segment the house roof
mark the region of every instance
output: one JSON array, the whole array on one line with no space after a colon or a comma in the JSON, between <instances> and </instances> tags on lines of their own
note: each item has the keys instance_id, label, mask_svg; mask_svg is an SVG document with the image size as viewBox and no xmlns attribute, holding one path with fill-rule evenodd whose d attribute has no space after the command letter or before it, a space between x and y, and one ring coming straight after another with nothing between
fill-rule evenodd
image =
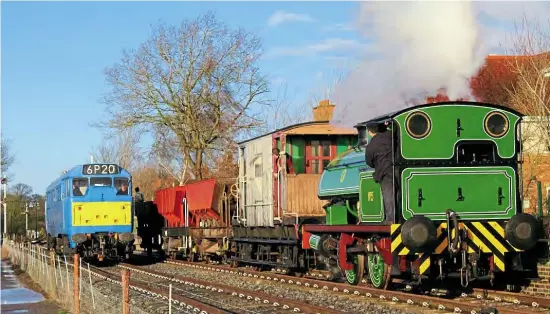
<instances>
[{"instance_id":1,"label":"house roof","mask_svg":"<svg viewBox=\"0 0 550 314\"><path fill-rule=\"evenodd\" d=\"M335 126L330 124L330 121L311 121L309 122L299 123L281 128L258 136L238 142L237 144L241 145L254 140L273 134L278 133L282 133L288 135L335 135L339 134L344 135L354 135L358 132L353 128L348 128Z\"/></svg>"},{"instance_id":2,"label":"house roof","mask_svg":"<svg viewBox=\"0 0 550 314\"><path fill-rule=\"evenodd\" d=\"M321 134L330 135L356 135L358 131L354 128L346 127L341 127L329 124L330 123L318 124L300 126L281 132L287 135L323 135Z\"/></svg>"}]
</instances>

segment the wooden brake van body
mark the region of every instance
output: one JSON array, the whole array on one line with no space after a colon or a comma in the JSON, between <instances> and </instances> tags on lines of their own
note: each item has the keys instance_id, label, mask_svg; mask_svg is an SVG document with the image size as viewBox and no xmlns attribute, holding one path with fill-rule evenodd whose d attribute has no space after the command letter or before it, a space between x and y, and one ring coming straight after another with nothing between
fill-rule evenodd
<instances>
[{"instance_id":1,"label":"wooden brake van body","mask_svg":"<svg viewBox=\"0 0 550 314\"><path fill-rule=\"evenodd\" d=\"M239 202L237 214L232 220L233 236L232 243L237 253L232 257L235 262L291 268L297 267L299 250L296 228L303 223L324 223L325 215L324 202L317 197L319 181L322 173L332 159L356 144L357 138L357 129L340 127L329 124L335 106L325 100L313 109L314 121L289 126L239 143Z\"/></svg>"}]
</instances>

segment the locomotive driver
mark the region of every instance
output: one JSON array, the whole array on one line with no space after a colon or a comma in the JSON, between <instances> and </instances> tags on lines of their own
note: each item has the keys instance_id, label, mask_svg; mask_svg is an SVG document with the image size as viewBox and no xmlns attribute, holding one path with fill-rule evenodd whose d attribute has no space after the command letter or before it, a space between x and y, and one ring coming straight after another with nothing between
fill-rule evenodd
<instances>
[{"instance_id":1,"label":"locomotive driver","mask_svg":"<svg viewBox=\"0 0 550 314\"><path fill-rule=\"evenodd\" d=\"M371 139L366 147L365 154L366 162L368 166L375 169L373 176L374 181L380 184L385 208L385 217L386 223L390 224L395 222L395 204L393 192L392 149L392 132L387 130L386 126L381 124L375 125L368 125L367 129Z\"/></svg>"}]
</instances>

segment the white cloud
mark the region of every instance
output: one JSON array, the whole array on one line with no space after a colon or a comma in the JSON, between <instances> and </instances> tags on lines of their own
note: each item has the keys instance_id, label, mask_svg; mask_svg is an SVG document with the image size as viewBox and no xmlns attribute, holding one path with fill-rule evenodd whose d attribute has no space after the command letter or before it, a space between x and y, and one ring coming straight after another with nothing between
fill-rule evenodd
<instances>
[{"instance_id":1,"label":"white cloud","mask_svg":"<svg viewBox=\"0 0 550 314\"><path fill-rule=\"evenodd\" d=\"M345 31L343 32L355 31L356 29L354 26L349 23L335 23L324 27L324 30L331 31Z\"/></svg>"},{"instance_id":2,"label":"white cloud","mask_svg":"<svg viewBox=\"0 0 550 314\"><path fill-rule=\"evenodd\" d=\"M316 20L307 14L293 13L280 10L278 10L272 15L271 15L267 21L268 26L276 26L285 22L313 22Z\"/></svg>"},{"instance_id":3,"label":"white cloud","mask_svg":"<svg viewBox=\"0 0 550 314\"><path fill-rule=\"evenodd\" d=\"M295 47L284 47L276 48L270 51L269 55L274 56L313 56L323 52L336 51L362 50L366 50L367 45L356 40L351 39L333 38L329 38L322 41L315 43L307 45Z\"/></svg>"}]
</instances>

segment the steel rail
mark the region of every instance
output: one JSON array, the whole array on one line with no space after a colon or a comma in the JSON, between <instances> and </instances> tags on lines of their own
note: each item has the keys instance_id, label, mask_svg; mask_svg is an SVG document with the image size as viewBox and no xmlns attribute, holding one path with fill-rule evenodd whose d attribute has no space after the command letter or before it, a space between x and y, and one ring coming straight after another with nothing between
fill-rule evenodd
<instances>
[{"instance_id":1,"label":"steel rail","mask_svg":"<svg viewBox=\"0 0 550 314\"><path fill-rule=\"evenodd\" d=\"M529 306L535 308L546 308L550 309L550 298L520 293L516 293L505 291L491 290L487 289L473 288L471 293L468 294L477 297L475 298L492 299L498 302L509 301L516 305L524 305Z\"/></svg>"},{"instance_id":2,"label":"steel rail","mask_svg":"<svg viewBox=\"0 0 550 314\"><path fill-rule=\"evenodd\" d=\"M245 276L308 287L339 292L346 294L362 295L369 298L378 298L382 300L397 302L406 302L406 304L447 311L450 310L456 313L463 313L478 314L482 313L495 314L514 314L525 313L525 309L518 309L502 307L495 312L492 307L477 303L482 300L471 300L474 302L467 302L463 299L446 299L441 297L413 294L414 293L390 290L383 290L369 287L359 286L353 286L346 283L338 283L322 280L306 278L301 278L293 276L239 269L226 266L201 264L182 261L164 260L165 263L219 272L230 273Z\"/></svg>"},{"instance_id":3,"label":"steel rail","mask_svg":"<svg viewBox=\"0 0 550 314\"><path fill-rule=\"evenodd\" d=\"M343 312L330 309L293 300L277 297L261 292L244 289L218 283L215 283L187 277L174 275L163 273L132 265L121 263L119 267L142 273L148 275L187 285L192 285L200 288L240 297L245 299L272 303L275 306L280 306L284 309L290 309L295 312L310 313L342 314Z\"/></svg>"},{"instance_id":4,"label":"steel rail","mask_svg":"<svg viewBox=\"0 0 550 314\"><path fill-rule=\"evenodd\" d=\"M172 294L172 298L171 302L178 306L203 314L225 314L232 313L221 309L181 295ZM144 293L163 300L169 300L168 292L160 289L152 288L136 282L130 278L129 285L129 289L142 293ZM113 274L105 270L92 265L90 265L90 273L94 276L118 285L122 286L122 274ZM41 247L46 252L48 251L43 245L37 244L33 244L33 246ZM68 260L72 262L73 260L73 255L66 255ZM49 257L44 261L49 265L50 265ZM67 263L67 266L73 267L73 263Z\"/></svg>"},{"instance_id":5,"label":"steel rail","mask_svg":"<svg viewBox=\"0 0 550 314\"><path fill-rule=\"evenodd\" d=\"M232 313L190 298L175 294L172 294L172 302L177 305L196 311L198 311L202 314L225 314ZM161 298L165 300L169 300L168 293L162 289L152 288L136 282L130 278L129 288L133 290L151 295L154 297ZM102 269L100 269L94 266L90 266L90 270L93 275L122 286L121 275L116 275Z\"/></svg>"}]
</instances>

